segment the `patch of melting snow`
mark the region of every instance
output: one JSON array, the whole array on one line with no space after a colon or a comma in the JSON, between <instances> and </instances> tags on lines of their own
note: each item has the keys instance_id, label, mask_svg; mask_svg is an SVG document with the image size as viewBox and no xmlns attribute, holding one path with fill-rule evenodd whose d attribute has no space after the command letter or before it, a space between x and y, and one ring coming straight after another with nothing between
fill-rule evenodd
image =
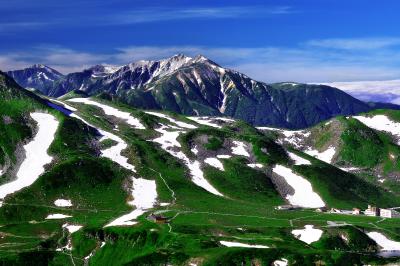
<instances>
[{"instance_id":1,"label":"patch of melting snow","mask_svg":"<svg viewBox=\"0 0 400 266\"><path fill-rule=\"evenodd\" d=\"M191 124L179 121L178 121L167 115L162 113L155 112L149 111L144 112L146 113L155 116L159 117L164 118L173 123L182 128L193 129L197 128L196 126Z\"/></svg>"},{"instance_id":2,"label":"patch of melting snow","mask_svg":"<svg viewBox=\"0 0 400 266\"><path fill-rule=\"evenodd\" d=\"M233 154L248 157L250 157L250 155L246 149L246 145L247 146L244 142L238 141L233 141L233 144L236 145L232 147L232 152Z\"/></svg>"},{"instance_id":3,"label":"patch of melting snow","mask_svg":"<svg viewBox=\"0 0 400 266\"><path fill-rule=\"evenodd\" d=\"M224 169L223 165L220 160L219 160L216 158L207 158L203 161L207 164L209 164L209 165L214 167L222 171L224 171Z\"/></svg>"},{"instance_id":4,"label":"patch of melting snow","mask_svg":"<svg viewBox=\"0 0 400 266\"><path fill-rule=\"evenodd\" d=\"M199 116L197 117L193 116L191 117L186 117L189 119L196 122L196 123L212 127L217 128L222 128L222 126L215 122L217 121L230 122L234 122L235 120L223 117L212 117L202 116L204 117Z\"/></svg>"},{"instance_id":5,"label":"patch of melting snow","mask_svg":"<svg viewBox=\"0 0 400 266\"><path fill-rule=\"evenodd\" d=\"M305 229L302 229L292 230L292 234L297 238L302 241L308 244L310 244L319 240L322 235L323 231L319 229L315 229L313 225L305 225Z\"/></svg>"},{"instance_id":6,"label":"patch of melting snow","mask_svg":"<svg viewBox=\"0 0 400 266\"><path fill-rule=\"evenodd\" d=\"M74 99L70 99L67 101L78 103L82 103L95 106L101 108L104 112L107 115L116 117L126 121L126 123L127 123L137 129L145 129L144 125L138 119L134 117L128 112L120 111L119 109L103 104L100 103L87 98L72 98Z\"/></svg>"},{"instance_id":7,"label":"patch of melting snow","mask_svg":"<svg viewBox=\"0 0 400 266\"><path fill-rule=\"evenodd\" d=\"M33 184L44 171L44 166L52 161L52 157L48 155L47 151L54 139L59 123L55 118L55 117L49 114L36 112L29 115L37 122L38 131L33 140L24 146L25 154L26 158L22 163L16 175L16 180L7 183L0 186L0 199L4 199L8 195L20 190Z\"/></svg>"},{"instance_id":8,"label":"patch of melting snow","mask_svg":"<svg viewBox=\"0 0 400 266\"><path fill-rule=\"evenodd\" d=\"M207 117L186 117L189 119L193 121L194 121L199 124L208 126L218 128L222 128L221 126L215 123L213 123L211 119Z\"/></svg>"},{"instance_id":9,"label":"patch of melting snow","mask_svg":"<svg viewBox=\"0 0 400 266\"><path fill-rule=\"evenodd\" d=\"M251 163L246 165L252 168L263 168L263 165L259 163L255 163L253 164Z\"/></svg>"},{"instance_id":10,"label":"patch of melting snow","mask_svg":"<svg viewBox=\"0 0 400 266\"><path fill-rule=\"evenodd\" d=\"M63 219L72 217L73 216L61 214L50 214L44 219Z\"/></svg>"},{"instance_id":11,"label":"patch of melting snow","mask_svg":"<svg viewBox=\"0 0 400 266\"><path fill-rule=\"evenodd\" d=\"M192 148L191 151L193 154L197 155L198 153L198 151L197 146L196 146Z\"/></svg>"},{"instance_id":12,"label":"patch of melting snow","mask_svg":"<svg viewBox=\"0 0 400 266\"><path fill-rule=\"evenodd\" d=\"M310 182L304 178L296 174L289 168L282 165L277 165L273 168L273 172L284 178L288 185L292 187L295 191L293 195L287 195L286 198L292 205L295 205L308 208L316 208L325 206L325 204L319 195L313 191L312 186Z\"/></svg>"},{"instance_id":13,"label":"patch of melting snow","mask_svg":"<svg viewBox=\"0 0 400 266\"><path fill-rule=\"evenodd\" d=\"M288 260L284 258L279 259L281 260L275 260L273 263L274 266L287 266L288 264Z\"/></svg>"},{"instance_id":14,"label":"patch of melting snow","mask_svg":"<svg viewBox=\"0 0 400 266\"><path fill-rule=\"evenodd\" d=\"M367 126L376 130L388 132L397 137L400 138L400 124L399 122L395 122L391 120L385 115L376 115L372 117L358 116L354 116L352 117L356 119ZM397 144L400 144L400 140L399 138Z\"/></svg>"},{"instance_id":15,"label":"patch of melting snow","mask_svg":"<svg viewBox=\"0 0 400 266\"><path fill-rule=\"evenodd\" d=\"M103 150L101 150L101 156L108 158L123 167L134 172L135 172L135 168L132 164L128 163L128 158L122 155L121 152L127 148L128 146L126 142L119 137L113 134L103 130L97 128L98 130L103 136L100 140L100 142L109 139L113 140L117 142L117 144L107 149Z\"/></svg>"},{"instance_id":16,"label":"patch of melting snow","mask_svg":"<svg viewBox=\"0 0 400 266\"><path fill-rule=\"evenodd\" d=\"M311 165L311 162L309 160L305 159L302 157L301 157L294 153L290 152L288 152L289 157L294 161L295 165Z\"/></svg>"},{"instance_id":17,"label":"patch of melting snow","mask_svg":"<svg viewBox=\"0 0 400 266\"><path fill-rule=\"evenodd\" d=\"M58 207L69 207L73 206L71 200L62 199L58 199L54 201L54 205Z\"/></svg>"},{"instance_id":18,"label":"patch of melting snow","mask_svg":"<svg viewBox=\"0 0 400 266\"><path fill-rule=\"evenodd\" d=\"M238 242L226 241L219 241L221 245L229 247L235 247L252 248L269 248L268 246L262 245L255 245L242 243Z\"/></svg>"},{"instance_id":19,"label":"patch of melting snow","mask_svg":"<svg viewBox=\"0 0 400 266\"><path fill-rule=\"evenodd\" d=\"M309 137L311 134L311 132L302 130L285 130L277 128L267 127L257 127L257 129L262 130L268 130L277 132L283 135L284 136L283 138L279 138L279 143L287 142L297 148L300 148L300 144L304 139Z\"/></svg>"},{"instance_id":20,"label":"patch of melting snow","mask_svg":"<svg viewBox=\"0 0 400 266\"><path fill-rule=\"evenodd\" d=\"M389 239L384 235L382 233L376 232L370 232L366 234L372 239L380 246L382 247L382 251L400 251L400 242L394 241Z\"/></svg>"},{"instance_id":21,"label":"patch of melting snow","mask_svg":"<svg viewBox=\"0 0 400 266\"><path fill-rule=\"evenodd\" d=\"M67 229L70 234L71 234L81 229L84 226L78 225L74 225L66 223L62 225L62 227Z\"/></svg>"},{"instance_id":22,"label":"patch of melting snow","mask_svg":"<svg viewBox=\"0 0 400 266\"><path fill-rule=\"evenodd\" d=\"M326 150L322 152L315 150L310 149L303 151L309 155L314 157L320 160L330 164L336 152L335 147L331 146Z\"/></svg>"},{"instance_id":23,"label":"patch of melting snow","mask_svg":"<svg viewBox=\"0 0 400 266\"><path fill-rule=\"evenodd\" d=\"M340 236L342 239L343 240L346 242L350 241L349 240L345 235L341 234Z\"/></svg>"},{"instance_id":24,"label":"patch of melting snow","mask_svg":"<svg viewBox=\"0 0 400 266\"><path fill-rule=\"evenodd\" d=\"M104 227L113 226L135 225L137 222L131 220L135 219L139 216L145 213L147 209L153 208L157 201L157 197L156 182L153 180L149 180L141 178L133 178L132 183L133 181L133 185L132 194L133 200L128 203L137 208L131 212L116 219Z\"/></svg>"},{"instance_id":25,"label":"patch of melting snow","mask_svg":"<svg viewBox=\"0 0 400 266\"><path fill-rule=\"evenodd\" d=\"M359 171L360 169L361 168L353 167L339 167L340 169L346 172L348 172Z\"/></svg>"},{"instance_id":26,"label":"patch of melting snow","mask_svg":"<svg viewBox=\"0 0 400 266\"><path fill-rule=\"evenodd\" d=\"M217 158L222 159L228 159L232 157L231 155L217 155Z\"/></svg>"},{"instance_id":27,"label":"patch of melting snow","mask_svg":"<svg viewBox=\"0 0 400 266\"><path fill-rule=\"evenodd\" d=\"M200 167L200 162L195 160L196 161L192 161L181 151L177 151L177 148L181 148L181 144L177 141L177 137L184 131L170 131L165 129L172 129L164 125L161 126L161 127L155 130L161 134L161 136L153 140L152 141L161 145L162 150L163 149L176 158L183 160L189 169L191 174L193 183L203 188L211 193L220 196L224 196L219 192L204 178L204 174Z\"/></svg>"}]
</instances>

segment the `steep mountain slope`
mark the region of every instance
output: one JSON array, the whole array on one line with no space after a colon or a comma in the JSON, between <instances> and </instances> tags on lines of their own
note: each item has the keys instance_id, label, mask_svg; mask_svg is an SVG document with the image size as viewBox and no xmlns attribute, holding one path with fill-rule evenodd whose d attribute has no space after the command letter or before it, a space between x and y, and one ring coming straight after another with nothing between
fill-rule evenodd
<instances>
[{"instance_id":1,"label":"steep mountain slope","mask_svg":"<svg viewBox=\"0 0 400 266\"><path fill-rule=\"evenodd\" d=\"M313 128L300 131L290 131L278 129L266 128L262 129L277 134L278 141L283 144L300 150L309 155L317 158L335 166L346 172L350 172L359 176L367 179L379 186L394 192L399 193L398 183L400 174L400 166L397 159L400 154L399 142L400 134L399 111L395 110L377 110L350 117L338 117L327 122L321 123Z\"/></svg>"},{"instance_id":2,"label":"steep mountain slope","mask_svg":"<svg viewBox=\"0 0 400 266\"><path fill-rule=\"evenodd\" d=\"M50 94L50 89L55 85L53 84L64 76L57 71L47 66L40 64L36 64L32 66L21 70L9 71L6 73L12 78L21 86L25 88L33 88L37 90L46 95Z\"/></svg>"},{"instance_id":3,"label":"steep mountain slope","mask_svg":"<svg viewBox=\"0 0 400 266\"><path fill-rule=\"evenodd\" d=\"M98 66L76 73L72 73L54 82L53 87L47 91L47 95L58 97L74 90L82 91L90 95L107 94L116 100L138 108L162 110L166 110L187 115L222 115L244 120L253 125L262 126L270 125L275 127L296 128L304 128L338 115L350 115L368 111L374 108L335 88L322 85L314 85L291 83L268 84L256 81L236 71L224 68L202 56L192 58L182 55L178 55L158 61L141 61L107 71L102 70L103 66Z\"/></svg>"},{"instance_id":4,"label":"steep mountain slope","mask_svg":"<svg viewBox=\"0 0 400 266\"><path fill-rule=\"evenodd\" d=\"M32 106L20 104L15 115L25 117L33 112L42 112L55 117L59 122L58 129L47 152L53 159L31 185L6 196L0 209L0 262L9 265L24 265L27 261L37 265L233 265L252 264L269 265L282 262L304 265L319 263L334 265L343 264L371 264L398 263L398 258L383 258L378 255L382 248L366 234L372 232L398 242L398 224L395 219L382 220L376 217L342 215L313 211L318 206L339 208L366 207L369 202L386 208L400 205L400 195L385 190L366 179L351 174L275 142L273 134L261 132L247 123L223 117L188 117L174 113L138 110L126 105L95 97L82 99L82 94L71 94L63 100L43 99ZM39 125L28 119L20 121L29 133L18 138L28 144L35 139ZM289 203L305 207L289 211L277 210L276 206ZM4 183L18 176L7 168ZM12 115L11 109L0 109L0 117ZM0 135L0 147L11 135Z\"/></svg>"}]
</instances>

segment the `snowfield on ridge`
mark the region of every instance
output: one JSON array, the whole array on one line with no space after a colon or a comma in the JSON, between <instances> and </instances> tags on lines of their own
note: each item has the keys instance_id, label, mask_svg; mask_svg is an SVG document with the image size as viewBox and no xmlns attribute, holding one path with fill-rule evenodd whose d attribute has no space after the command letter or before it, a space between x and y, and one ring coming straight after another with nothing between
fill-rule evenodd
<instances>
[{"instance_id":1,"label":"snowfield on ridge","mask_svg":"<svg viewBox=\"0 0 400 266\"><path fill-rule=\"evenodd\" d=\"M4 199L8 195L20 190L33 184L45 170L44 166L52 161L52 157L48 155L47 151L54 139L59 123L57 119L52 115L45 113L36 112L29 114L37 123L38 132L30 142L24 146L25 155L26 157L20 166L16 175L16 179L0 186L0 199Z\"/></svg>"},{"instance_id":2,"label":"snowfield on ridge","mask_svg":"<svg viewBox=\"0 0 400 266\"><path fill-rule=\"evenodd\" d=\"M67 101L78 103L82 103L95 106L101 108L107 116L108 115L113 116L121 119L125 121L130 125L137 129L145 129L145 127L137 118L133 117L130 113L118 110L118 109L108 105L103 104L93 100L86 98L72 98L74 99L70 99Z\"/></svg>"}]
</instances>

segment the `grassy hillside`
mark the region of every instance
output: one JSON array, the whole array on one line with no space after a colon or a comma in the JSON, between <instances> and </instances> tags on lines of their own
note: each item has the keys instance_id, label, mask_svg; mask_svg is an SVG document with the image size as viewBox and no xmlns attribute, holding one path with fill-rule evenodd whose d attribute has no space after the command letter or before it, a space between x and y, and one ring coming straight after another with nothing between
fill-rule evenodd
<instances>
[{"instance_id":1,"label":"grassy hillside","mask_svg":"<svg viewBox=\"0 0 400 266\"><path fill-rule=\"evenodd\" d=\"M276 205L287 204L272 176L272 168L277 164L285 165L304 177L329 206L340 208L364 207L369 203L392 206L400 203L397 196L377 187L374 183L312 158L296 150L289 150L311 161L313 165L294 165L289 159L286 148L274 141L274 137L259 131L244 122L230 121L214 127L198 124L180 115L165 113L169 118L160 118L122 104L111 102L103 97L94 100L128 113L139 120L147 129L138 129L95 106L65 101L65 103L78 109L77 114L91 124L117 136L126 142L127 148L121 152L135 168L136 172L129 171L110 160L100 156L100 150L118 145L116 141L100 141L99 132L79 120L51 109L32 99L32 106L14 104L15 109L0 109L2 115L9 115L15 121L15 127L7 127L7 135L0 135L0 146L14 155L17 142L27 141L35 134L28 120L23 118L33 110L43 110L56 116L60 123L56 136L48 152L55 158L34 184L8 196L0 209L0 263L7 265L23 265L28 261L37 265L190 265L270 265L276 260L287 259L293 265L311 265L319 262L328 265L399 263L396 258L380 258L376 253L378 247L364 232L378 231L399 242L400 228L396 219L321 213L308 209L288 211L275 210ZM134 225L105 227L107 223L135 209L126 203L132 200L131 190L133 177L156 181L157 202L136 219ZM171 151L180 152L191 161L198 161L205 179L224 196L214 195L194 183L192 173L184 161L171 155ZM291 230L304 228L305 224L323 230L322 238L309 245L292 236ZM164 149L152 140L163 136L160 130L162 124L167 132L182 131L177 138L181 147ZM224 246L220 241L237 242L244 244L269 246L261 249ZM169 223L156 223L146 218L151 212L167 217ZM216 159L218 155L230 155L220 160L223 170L204 162L208 158ZM69 208L54 205L55 199L70 199L73 205ZM72 216L64 219L47 220L47 215L57 213ZM71 234L62 226L66 223L83 227ZM191 128L183 128L177 122L189 124ZM244 151L234 145L242 142ZM72 249L59 249L70 243ZM7 141L14 133L15 141ZM241 152L233 153L235 148Z\"/></svg>"}]
</instances>

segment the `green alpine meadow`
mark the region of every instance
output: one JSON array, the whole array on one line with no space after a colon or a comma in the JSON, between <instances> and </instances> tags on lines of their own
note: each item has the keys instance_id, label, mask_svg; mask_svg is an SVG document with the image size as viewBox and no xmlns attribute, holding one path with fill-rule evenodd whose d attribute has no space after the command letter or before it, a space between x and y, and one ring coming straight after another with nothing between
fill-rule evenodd
<instances>
[{"instance_id":1,"label":"green alpine meadow","mask_svg":"<svg viewBox=\"0 0 400 266\"><path fill-rule=\"evenodd\" d=\"M399 154L400 114L397 110L380 109L348 116L338 116L302 130L292 130L268 127L256 127L245 121L223 116L191 116L165 111L136 108L104 93L91 96L78 91L57 99L25 90L6 74L1 74L1 136L0 141L1 155L0 261L5 265L102 265L297 265L321 264L328 265L399 264L397 248L400 244L397 207L400 203L400 191L396 178L400 169L397 158ZM45 123L36 121L33 114L43 114ZM29 145L39 141L33 155L29 151ZM43 153L51 159L42 158L38 150L47 144ZM50 121L56 122L55 130L48 129ZM45 139L38 138L44 128ZM35 173L37 165L43 169Z\"/></svg>"}]
</instances>

